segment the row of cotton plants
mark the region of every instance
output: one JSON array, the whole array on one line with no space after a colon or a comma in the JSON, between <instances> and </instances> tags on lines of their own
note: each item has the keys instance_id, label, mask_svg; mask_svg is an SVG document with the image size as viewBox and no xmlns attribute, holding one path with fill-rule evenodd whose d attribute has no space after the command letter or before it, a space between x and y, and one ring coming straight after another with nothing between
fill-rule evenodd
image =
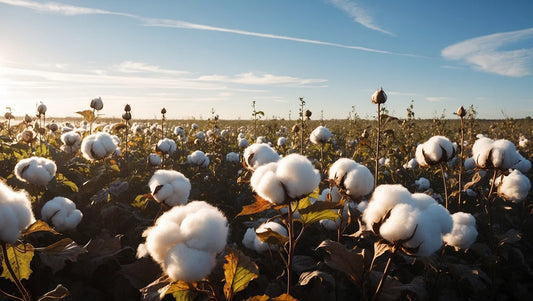
<instances>
[{"instance_id":1,"label":"row of cotton plants","mask_svg":"<svg viewBox=\"0 0 533 301\"><path fill-rule=\"evenodd\" d=\"M121 121L102 119L103 99L92 99L87 110L77 112L83 120L57 121L45 118L48 110L44 103L38 104L36 117L27 116L17 121L9 111L1 125L0 232L1 249L0 295L22 301L68 295L77 300L245 299L316 300L373 299L500 298L521 299L530 296L529 266L532 205L530 201L531 147L527 139L532 129L509 121L500 136L493 125L483 129L470 112L461 107L456 113L462 123L444 127L446 121L435 119L430 127L424 120L415 120L412 104L405 119L393 118L386 109L387 94L381 88L371 98L377 106L377 123L352 118L342 121L311 120L312 114L301 97L299 120L258 121L255 101L253 122L222 121L215 113L206 121L168 121L168 111L162 108L160 120L136 121L134 108L126 104Z\"/></svg>"}]
</instances>

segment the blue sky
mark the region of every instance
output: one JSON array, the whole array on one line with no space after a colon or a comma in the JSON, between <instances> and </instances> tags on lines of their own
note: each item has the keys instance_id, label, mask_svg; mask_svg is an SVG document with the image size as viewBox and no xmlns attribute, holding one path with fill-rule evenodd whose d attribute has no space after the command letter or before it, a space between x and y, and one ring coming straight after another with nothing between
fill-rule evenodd
<instances>
[{"instance_id":1,"label":"blue sky","mask_svg":"<svg viewBox=\"0 0 533 301\"><path fill-rule=\"evenodd\" d=\"M298 111L298 98L302 96L317 119L323 111L324 118L346 118L354 105L359 116L371 118L376 113L369 97L382 86L388 95L386 106L392 114L405 118L405 110L414 99L416 117L431 118L445 113L448 118L461 105L474 105L482 118L533 117L533 1L498 1L494 0L458 1L435 1L269 0L214 1L198 0L135 1L131 0L57 1L0 0L0 110L10 106L16 115L33 114L40 100L48 105L48 116L74 116L76 111L87 109L92 97L103 97L105 116L121 116L124 104L131 104L133 118L154 118L164 106L170 118L209 117L212 108L224 119L251 118L251 101L269 117L295 118Z\"/></svg>"}]
</instances>

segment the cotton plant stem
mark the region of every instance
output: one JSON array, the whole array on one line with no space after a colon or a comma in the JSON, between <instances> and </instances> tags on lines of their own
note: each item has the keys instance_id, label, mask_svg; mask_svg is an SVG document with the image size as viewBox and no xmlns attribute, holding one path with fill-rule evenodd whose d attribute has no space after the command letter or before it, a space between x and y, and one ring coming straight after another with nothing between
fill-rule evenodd
<instances>
[{"instance_id":1,"label":"cotton plant stem","mask_svg":"<svg viewBox=\"0 0 533 301\"><path fill-rule=\"evenodd\" d=\"M292 285L292 268L294 248L294 242L293 235L294 237L293 220L292 215L293 213L291 203L289 200L288 205L288 226L287 224L288 232L288 255L286 268L287 270L287 288L286 292L289 296L291 294L290 293Z\"/></svg>"},{"instance_id":2,"label":"cotton plant stem","mask_svg":"<svg viewBox=\"0 0 533 301\"><path fill-rule=\"evenodd\" d=\"M384 282L388 273L392 259L396 251L396 247L393 247L392 251L388 260L386 264L385 269L379 283L375 293L372 299L372 301L373 301L377 300L377 296L378 296Z\"/></svg>"},{"instance_id":3,"label":"cotton plant stem","mask_svg":"<svg viewBox=\"0 0 533 301\"><path fill-rule=\"evenodd\" d=\"M458 209L460 210L462 202L462 183L463 163L463 158L464 138L464 119L461 115L460 119L461 121L461 141L459 159L459 165L458 186Z\"/></svg>"},{"instance_id":4,"label":"cotton plant stem","mask_svg":"<svg viewBox=\"0 0 533 301\"><path fill-rule=\"evenodd\" d=\"M22 300L27 301L31 301L30 295L29 294L20 281L14 271L9 261L9 257L7 251L7 243L3 242L2 242L0 246L1 246L5 264L13 280L19 291L22 296Z\"/></svg>"},{"instance_id":5,"label":"cotton plant stem","mask_svg":"<svg viewBox=\"0 0 533 301\"><path fill-rule=\"evenodd\" d=\"M375 172L374 183L374 187L377 187L378 183L378 178L379 162L380 144L381 124L381 115L380 111L381 107L381 105L378 101L377 108L378 128L376 142L375 164Z\"/></svg>"},{"instance_id":6,"label":"cotton plant stem","mask_svg":"<svg viewBox=\"0 0 533 301\"><path fill-rule=\"evenodd\" d=\"M443 182L445 197L445 208L448 209L448 194L447 189L446 178L444 169L445 167L444 163L441 163L441 173Z\"/></svg>"}]
</instances>

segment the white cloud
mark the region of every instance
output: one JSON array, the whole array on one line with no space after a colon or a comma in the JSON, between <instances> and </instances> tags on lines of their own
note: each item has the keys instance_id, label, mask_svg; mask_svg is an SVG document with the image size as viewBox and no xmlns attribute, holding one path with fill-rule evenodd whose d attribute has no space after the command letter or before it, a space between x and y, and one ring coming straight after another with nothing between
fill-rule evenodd
<instances>
[{"instance_id":1,"label":"white cloud","mask_svg":"<svg viewBox=\"0 0 533 301\"><path fill-rule=\"evenodd\" d=\"M115 70L124 73L144 73L163 74L174 75L187 74L187 71L173 70L163 69L158 66L151 65L141 62L125 61L115 66Z\"/></svg>"},{"instance_id":2,"label":"white cloud","mask_svg":"<svg viewBox=\"0 0 533 301\"><path fill-rule=\"evenodd\" d=\"M288 76L278 76L270 74L258 75L251 72L246 73L242 73L235 76L218 75L214 75L202 76L197 79L203 81L214 82L235 83L253 85L294 85L299 86L318 83L322 83L327 82L327 79L310 79L300 78Z\"/></svg>"},{"instance_id":3,"label":"white cloud","mask_svg":"<svg viewBox=\"0 0 533 301\"><path fill-rule=\"evenodd\" d=\"M533 39L533 28L529 28L522 30L499 33L469 39L449 46L443 49L441 53L444 58L452 60L463 61L478 70L490 73L513 77L519 77L531 75L533 67L533 48L523 49L509 49L513 44L525 40L529 40Z\"/></svg>"},{"instance_id":4,"label":"white cloud","mask_svg":"<svg viewBox=\"0 0 533 301\"><path fill-rule=\"evenodd\" d=\"M435 96L428 96L430 97L425 97L425 99L431 102L438 102L447 100L451 100L453 99L449 97Z\"/></svg>"},{"instance_id":5,"label":"white cloud","mask_svg":"<svg viewBox=\"0 0 533 301\"><path fill-rule=\"evenodd\" d=\"M383 29L374 23L373 18L369 12L354 1L346 0L329 0L333 5L347 13L351 17L355 20L354 21L372 30L378 31L389 35L394 36L394 34L389 31Z\"/></svg>"},{"instance_id":6,"label":"white cloud","mask_svg":"<svg viewBox=\"0 0 533 301\"><path fill-rule=\"evenodd\" d=\"M103 10L84 7L74 6L51 2L45 3L41 3L33 1L15 0L0 0L0 3L27 8L35 10L42 12L49 12L72 16L76 15L95 14L115 14L108 11Z\"/></svg>"}]
</instances>

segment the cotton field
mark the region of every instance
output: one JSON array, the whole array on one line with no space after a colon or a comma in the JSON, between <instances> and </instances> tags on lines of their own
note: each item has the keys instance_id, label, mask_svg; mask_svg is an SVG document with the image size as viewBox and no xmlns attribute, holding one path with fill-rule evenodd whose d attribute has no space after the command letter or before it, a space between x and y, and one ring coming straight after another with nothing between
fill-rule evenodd
<instances>
[{"instance_id":1,"label":"cotton field","mask_svg":"<svg viewBox=\"0 0 533 301\"><path fill-rule=\"evenodd\" d=\"M0 123L0 237L1 249L0 300L388 300L485 299L526 300L533 292L531 277L533 224L531 188L533 146L529 142L533 127L531 119L483 121L473 108L460 108L452 119L415 120L412 104L406 117L388 115L386 93L380 88L367 103L378 107L375 119L315 120L301 98L298 120L259 120L254 101L251 121L226 120L215 114L207 120L171 120L163 107L159 120L135 120L135 109L127 105L120 120L103 119L99 114L105 103L101 97L88 101L86 109L78 112L80 118L68 120L40 117L47 112L46 102L39 103L35 117L14 118L10 111Z\"/></svg>"}]
</instances>

